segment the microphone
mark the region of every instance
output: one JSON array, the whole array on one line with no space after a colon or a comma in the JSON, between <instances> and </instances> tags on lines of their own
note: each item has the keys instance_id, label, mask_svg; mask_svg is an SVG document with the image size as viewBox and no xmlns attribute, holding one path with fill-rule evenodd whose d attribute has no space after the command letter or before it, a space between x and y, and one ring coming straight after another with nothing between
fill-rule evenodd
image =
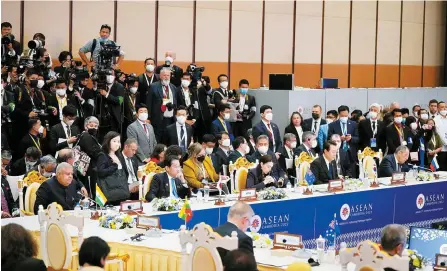
<instances>
[{"instance_id":1,"label":"microphone","mask_svg":"<svg viewBox=\"0 0 447 271\"><path fill-rule=\"evenodd\" d=\"M88 197L85 196L79 191L76 192L78 193L76 194L81 195L81 199L80 201L84 199L88 199L87 200L95 205L96 205L96 202Z\"/></svg>"},{"instance_id":2,"label":"microphone","mask_svg":"<svg viewBox=\"0 0 447 271\"><path fill-rule=\"evenodd\" d=\"M432 169L419 166L418 165L408 164L408 165L413 167L414 168L422 169L427 171L434 172Z\"/></svg>"}]
</instances>

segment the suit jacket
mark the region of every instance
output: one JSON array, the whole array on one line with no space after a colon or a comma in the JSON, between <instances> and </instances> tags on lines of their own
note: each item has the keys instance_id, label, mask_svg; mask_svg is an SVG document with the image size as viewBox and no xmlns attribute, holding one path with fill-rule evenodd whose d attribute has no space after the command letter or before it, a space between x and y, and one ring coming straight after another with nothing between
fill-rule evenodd
<instances>
[{"instance_id":1,"label":"suit jacket","mask_svg":"<svg viewBox=\"0 0 447 271\"><path fill-rule=\"evenodd\" d=\"M111 120L118 129L123 121L123 113L122 106L124 99L125 90L123 86L119 82L114 82L110 89L109 94L106 99L103 95L102 97L102 105L104 112L108 112L111 116ZM108 105L106 110L105 105Z\"/></svg>"},{"instance_id":2,"label":"suit jacket","mask_svg":"<svg viewBox=\"0 0 447 271\"><path fill-rule=\"evenodd\" d=\"M178 87L176 91L177 92L177 96L178 106L182 105L186 107L187 108L188 116L188 120L196 119L197 120L200 116L200 112L199 108L195 108L194 105L197 103L198 106L198 99L197 90L193 89L190 86L189 90L189 94L190 104L191 105L187 106L186 101L185 93L182 88L183 87Z\"/></svg>"},{"instance_id":3,"label":"suit jacket","mask_svg":"<svg viewBox=\"0 0 447 271\"><path fill-rule=\"evenodd\" d=\"M186 180L187 180L189 188L201 188L205 185L202 184L202 180L198 178L202 173L201 174L201 169L193 162L191 158L190 158L183 163L183 172ZM216 172L212 164L211 158L207 156L206 155L203 165L209 177L208 178L208 182L216 182L219 180L219 176Z\"/></svg>"},{"instance_id":4,"label":"suit jacket","mask_svg":"<svg viewBox=\"0 0 447 271\"><path fill-rule=\"evenodd\" d=\"M252 238L247 235L243 232L235 225L232 223L228 222L214 229L214 231L218 233L221 237L227 236L231 236L231 235L234 230L237 234L238 240L238 248L250 253L253 254L253 242ZM221 248L217 248L219 252L221 259L224 259L226 255L229 251Z\"/></svg>"},{"instance_id":5,"label":"suit jacket","mask_svg":"<svg viewBox=\"0 0 447 271\"><path fill-rule=\"evenodd\" d=\"M177 132L177 122L166 127L166 130L164 131L163 142L166 146L176 145L180 146L180 144ZM191 143L193 134L193 130L191 126L185 123L186 133L185 137L186 136L187 142L186 149Z\"/></svg>"},{"instance_id":6,"label":"suit jacket","mask_svg":"<svg viewBox=\"0 0 447 271\"><path fill-rule=\"evenodd\" d=\"M315 177L315 184L323 184L328 183L329 179L330 180L338 179L337 168L337 166L335 160L330 162L332 166L332 177L329 176L329 170L327 166L323 154L316 159L312 162L310 168Z\"/></svg>"},{"instance_id":7,"label":"suit jacket","mask_svg":"<svg viewBox=\"0 0 447 271\"><path fill-rule=\"evenodd\" d=\"M218 118L212 122L211 133L216 136L222 132L225 132L225 129L222 124L219 118ZM225 124L230 137L230 141L234 141L234 137L230 123L228 121L224 121Z\"/></svg>"},{"instance_id":8,"label":"suit jacket","mask_svg":"<svg viewBox=\"0 0 447 271\"><path fill-rule=\"evenodd\" d=\"M394 153L397 148L397 147L401 145L401 142L399 134L394 124L392 123L386 127L384 132L388 149L388 154L394 154ZM402 124L403 128L403 137L406 142L407 142L407 146L410 150L412 146L412 142L409 142L408 138L412 138L412 134L409 128Z\"/></svg>"},{"instance_id":9,"label":"suit jacket","mask_svg":"<svg viewBox=\"0 0 447 271\"><path fill-rule=\"evenodd\" d=\"M66 139L67 139L67 135L66 134L63 126L62 123L58 123L51 128L49 138L49 144L50 150L53 155L58 151L62 149L70 147L66 141L59 143L58 142L59 138ZM70 127L71 135L72 136L77 136L80 134L80 130L77 126L73 125Z\"/></svg>"},{"instance_id":10,"label":"suit jacket","mask_svg":"<svg viewBox=\"0 0 447 271\"><path fill-rule=\"evenodd\" d=\"M243 157L241 153L239 151L235 150L236 151L233 151L229 154L228 158L229 162L232 162L234 164L238 158ZM244 156L246 157L245 158L250 162L255 162L251 159L253 158L248 154Z\"/></svg>"},{"instance_id":11,"label":"suit jacket","mask_svg":"<svg viewBox=\"0 0 447 271\"><path fill-rule=\"evenodd\" d=\"M339 157L338 162L336 159L337 166L341 166L340 167L341 171L341 175L345 176L354 177L354 170L355 164L350 157L347 152L341 149L340 149L338 153Z\"/></svg>"},{"instance_id":12,"label":"suit jacket","mask_svg":"<svg viewBox=\"0 0 447 271\"><path fill-rule=\"evenodd\" d=\"M219 147L213 154L212 157L213 165L217 174L221 173L219 174L223 173L223 165L229 165L229 155L227 156L223 150Z\"/></svg>"},{"instance_id":13,"label":"suit jacket","mask_svg":"<svg viewBox=\"0 0 447 271\"><path fill-rule=\"evenodd\" d=\"M273 166L271 171L271 175L275 176L279 176L281 178L287 179L287 176L286 178L285 173L279 165L278 161L276 158L276 154L271 151L270 150L266 153L273 157L272 158ZM260 151L255 151L251 156L247 156L247 160L254 162L256 162L257 159L259 162L262 155L258 152Z\"/></svg>"},{"instance_id":14,"label":"suit jacket","mask_svg":"<svg viewBox=\"0 0 447 271\"><path fill-rule=\"evenodd\" d=\"M150 202L155 198L165 198L170 196L170 187L171 183L166 172L163 173L155 174L151 182L149 192L145 195L145 199ZM184 198L191 195L190 190L187 186L185 187L179 179L175 178L175 183L177 194L180 198Z\"/></svg>"},{"instance_id":15,"label":"suit jacket","mask_svg":"<svg viewBox=\"0 0 447 271\"><path fill-rule=\"evenodd\" d=\"M60 123L61 119L60 118L60 114L62 109L59 108L59 104L55 94L51 94L47 96L47 100L46 102L47 106L50 106L56 108L58 114L54 115L52 113L48 115L49 123L50 127L51 127L59 123ZM68 105L72 105L79 110L79 104L75 97L67 92L66 96L67 104Z\"/></svg>"},{"instance_id":16,"label":"suit jacket","mask_svg":"<svg viewBox=\"0 0 447 271\"><path fill-rule=\"evenodd\" d=\"M36 200L34 206L34 212L36 215L41 204L45 210L52 202L56 202L62 206L63 210L73 210L77 203L78 203L82 196L78 194L79 188L78 182L74 180L66 187L62 186L57 180L56 175L41 184L36 193Z\"/></svg>"},{"instance_id":17,"label":"suit jacket","mask_svg":"<svg viewBox=\"0 0 447 271\"><path fill-rule=\"evenodd\" d=\"M389 154L384 157L379 166L378 172L378 176L379 178L384 177L391 177L394 172L397 172L397 167L396 160L394 154ZM402 166L401 164L401 172L408 172L410 168L407 164L403 164Z\"/></svg>"},{"instance_id":18,"label":"suit jacket","mask_svg":"<svg viewBox=\"0 0 447 271\"><path fill-rule=\"evenodd\" d=\"M44 271L48 270L43 260L35 258L29 257L31 258L21 259L11 259L7 260L3 263L2 264L2 270L18 271L27 270L40 271Z\"/></svg>"},{"instance_id":19,"label":"suit jacket","mask_svg":"<svg viewBox=\"0 0 447 271\"><path fill-rule=\"evenodd\" d=\"M203 86L194 91L196 92L200 113L200 117L201 117L203 121L209 121L212 119L212 115L211 111L209 107L207 90L206 87ZM208 84L207 87L209 87Z\"/></svg>"},{"instance_id":20,"label":"suit jacket","mask_svg":"<svg viewBox=\"0 0 447 271\"><path fill-rule=\"evenodd\" d=\"M348 119L346 126L346 134L350 134L351 136L351 140L347 143L349 147L349 151L354 162L358 159L357 156L357 145L359 141L357 126L357 123L353 121L349 120ZM328 139L329 137L330 139L333 134L343 135L343 134L341 126L341 122L342 121L338 120L328 125ZM341 148L343 148L344 143L342 142Z\"/></svg>"},{"instance_id":21,"label":"suit jacket","mask_svg":"<svg viewBox=\"0 0 447 271\"><path fill-rule=\"evenodd\" d=\"M1 178L1 187L3 191L3 193L7 202L9 212L12 216L12 211L13 209L18 207L15 201L14 200L9 183L6 178L6 177L2 175Z\"/></svg>"},{"instance_id":22,"label":"suit jacket","mask_svg":"<svg viewBox=\"0 0 447 271\"><path fill-rule=\"evenodd\" d=\"M235 100L236 106L237 104L236 109L241 114L243 123L245 128L248 129L252 128L252 120L256 113L256 101L254 96L247 94L245 96L245 104L243 109L241 113L239 110L240 104L240 100L241 98L239 94Z\"/></svg>"},{"instance_id":23,"label":"suit jacket","mask_svg":"<svg viewBox=\"0 0 447 271\"><path fill-rule=\"evenodd\" d=\"M152 125L157 128L162 126L164 114L161 111L161 107L163 104L163 97L164 89L160 81L152 83L147 94L146 100L146 104L149 108L148 117L151 121ZM177 88L173 83L168 84L172 94L172 103L175 109L178 105L177 96Z\"/></svg>"},{"instance_id":24,"label":"suit jacket","mask_svg":"<svg viewBox=\"0 0 447 271\"><path fill-rule=\"evenodd\" d=\"M129 92L127 92L124 97L124 117L127 123L129 123L129 124L133 122L137 119L136 112L136 108L141 102L140 93L137 92L134 96L135 97L131 97L132 94Z\"/></svg>"},{"instance_id":25,"label":"suit jacket","mask_svg":"<svg viewBox=\"0 0 447 271\"><path fill-rule=\"evenodd\" d=\"M252 133L253 137L255 140L261 135L265 135L269 137L269 148L272 152L276 152L281 148L282 144L280 132L278 127L275 123L271 122L270 123L271 129L272 129L275 142L275 145L274 143L273 145L273 140L269 135L268 129L266 125L261 121L257 124L257 125L253 127ZM274 151L274 145L276 149Z\"/></svg>"},{"instance_id":26,"label":"suit jacket","mask_svg":"<svg viewBox=\"0 0 447 271\"><path fill-rule=\"evenodd\" d=\"M12 164L10 172L10 176L18 176L23 175L28 172L27 171L26 167L25 158L23 157L19 159ZM40 161L36 161L38 162L34 165L36 166L40 164Z\"/></svg>"},{"instance_id":27,"label":"suit jacket","mask_svg":"<svg viewBox=\"0 0 447 271\"><path fill-rule=\"evenodd\" d=\"M222 100L225 99L233 98L234 96L234 92L228 88L227 89L225 92L221 87L213 89L213 101L216 106L216 111L222 103Z\"/></svg>"},{"instance_id":28,"label":"suit jacket","mask_svg":"<svg viewBox=\"0 0 447 271\"><path fill-rule=\"evenodd\" d=\"M248 146L249 146L250 150L249 155L253 155L256 150L256 144L253 145L249 139L247 138L246 138Z\"/></svg>"},{"instance_id":29,"label":"suit jacket","mask_svg":"<svg viewBox=\"0 0 447 271\"><path fill-rule=\"evenodd\" d=\"M181 80L183 73L183 69L178 66L174 65L172 65L171 70L171 80L170 78L171 83L177 87L179 87L181 84ZM161 70L166 67L163 65L161 65L156 67L155 72L158 76L159 75Z\"/></svg>"},{"instance_id":30,"label":"suit jacket","mask_svg":"<svg viewBox=\"0 0 447 271\"><path fill-rule=\"evenodd\" d=\"M313 118L309 118L304 120L302 125L303 127L303 131L312 131L313 126L315 121ZM323 124L327 124L326 120L322 118L320 122L320 128Z\"/></svg>"},{"instance_id":31,"label":"suit jacket","mask_svg":"<svg viewBox=\"0 0 447 271\"><path fill-rule=\"evenodd\" d=\"M77 143L82 151L86 153L91 159L87 174L92 174L95 170L97 163L99 157L102 151L101 146L96 137L91 136L88 132L84 132L79 135Z\"/></svg>"},{"instance_id":32,"label":"suit jacket","mask_svg":"<svg viewBox=\"0 0 447 271\"><path fill-rule=\"evenodd\" d=\"M359 150L363 150L367 147L371 147L371 138L373 138L373 131L371 125L371 119L366 119L359 122L358 126L359 146ZM377 132L374 138L376 138L376 147L372 148L376 153L380 148L385 153L386 147L386 140L384 131L385 129L385 125L383 121L377 120L376 123Z\"/></svg>"},{"instance_id":33,"label":"suit jacket","mask_svg":"<svg viewBox=\"0 0 447 271\"><path fill-rule=\"evenodd\" d=\"M149 138L143 128L138 119L128 126L127 131L127 137L136 139L138 143L138 147L136 155L141 163L146 159L150 157L157 143L152 125L146 123L146 126L149 132Z\"/></svg>"},{"instance_id":34,"label":"suit jacket","mask_svg":"<svg viewBox=\"0 0 447 271\"><path fill-rule=\"evenodd\" d=\"M294 126L289 124L285 129L284 134L291 133L295 135L296 137L297 147L301 145L300 141L302 140L298 134L298 133L295 127ZM304 133L304 128L303 131Z\"/></svg>"},{"instance_id":35,"label":"suit jacket","mask_svg":"<svg viewBox=\"0 0 447 271\"><path fill-rule=\"evenodd\" d=\"M314 156L316 155L316 153L311 147L308 152L304 144L303 144L299 146L298 146L295 151L297 156L298 156L303 152L307 152L309 155Z\"/></svg>"},{"instance_id":36,"label":"suit jacket","mask_svg":"<svg viewBox=\"0 0 447 271\"><path fill-rule=\"evenodd\" d=\"M274 183L270 183L266 186L263 181L264 181L265 177L263 175L262 170L260 165L256 166L258 167L249 170L247 177L246 188L256 188L258 191L263 189L266 187L270 187L272 186L279 187L278 182L279 179L282 178L284 179L283 187L287 184L288 180L284 178L284 174L282 177L281 175L281 171L275 170L272 169L270 173L269 172L269 176L273 177L275 181Z\"/></svg>"},{"instance_id":37,"label":"suit jacket","mask_svg":"<svg viewBox=\"0 0 447 271\"><path fill-rule=\"evenodd\" d=\"M78 85L77 87L76 85L75 90L78 91L84 101L83 105L75 95L74 99L77 103L77 107L80 112L80 116L78 124L75 120L75 122L78 126L83 127L83 120L88 117L93 115L93 114L95 107L96 96L96 92L92 89L85 87L81 89Z\"/></svg>"},{"instance_id":38,"label":"suit jacket","mask_svg":"<svg viewBox=\"0 0 447 271\"><path fill-rule=\"evenodd\" d=\"M285 172L290 176L296 177L296 168L294 160L295 156L295 149L292 149L291 152L292 157L290 157L285 147L286 146L282 146L280 150L279 149L280 155L280 156L278 160L280 166L284 172ZM286 163L286 159L292 159L293 161L292 163L293 165L291 169L287 169Z\"/></svg>"},{"instance_id":39,"label":"suit jacket","mask_svg":"<svg viewBox=\"0 0 447 271\"><path fill-rule=\"evenodd\" d=\"M117 156L121 163L121 164L126 176L126 179L128 179L130 173L129 172L127 165L127 161L126 161L122 152L118 152L120 153L117 153ZM139 162L136 156L135 155L132 157L130 157L131 162L133 170L134 175L136 178L137 181L138 179L137 174L138 170Z\"/></svg>"},{"instance_id":40,"label":"suit jacket","mask_svg":"<svg viewBox=\"0 0 447 271\"><path fill-rule=\"evenodd\" d=\"M152 77L149 77L145 74L147 73L144 73L138 76L138 78L139 85L138 86L138 90L137 90L140 96L141 100L142 101L146 101L147 97L147 93L149 92L150 86L151 84L156 82L160 80L159 78L159 74L152 73Z\"/></svg>"},{"instance_id":41,"label":"suit jacket","mask_svg":"<svg viewBox=\"0 0 447 271\"><path fill-rule=\"evenodd\" d=\"M323 124L325 125L320 125L320 128L318 132L317 138L318 146L323 146L323 144L327 141L328 137L328 124Z\"/></svg>"}]
</instances>

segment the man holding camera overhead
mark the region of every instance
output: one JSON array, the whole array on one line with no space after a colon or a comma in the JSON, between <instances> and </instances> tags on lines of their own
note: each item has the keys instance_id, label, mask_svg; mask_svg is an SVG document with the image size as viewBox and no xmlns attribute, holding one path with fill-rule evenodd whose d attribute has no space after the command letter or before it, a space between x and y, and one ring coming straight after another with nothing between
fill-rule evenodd
<instances>
[{"instance_id":1,"label":"man holding camera overhead","mask_svg":"<svg viewBox=\"0 0 447 271\"><path fill-rule=\"evenodd\" d=\"M79 50L79 54L84 63L85 63L90 67L97 67L98 63L99 52L101 51L101 44L113 44L117 45L112 41L108 39L111 33L111 27L106 24L101 26L99 33L100 37L89 41ZM113 68L117 70L124 59L124 51L120 50L118 59L115 64ZM91 53L90 61L86 58L86 53Z\"/></svg>"},{"instance_id":2,"label":"man holding camera overhead","mask_svg":"<svg viewBox=\"0 0 447 271\"><path fill-rule=\"evenodd\" d=\"M176 56L175 52L169 51L168 50L165 54L165 62L163 65L157 66L156 70L156 74L160 74L161 70L165 68L171 70L171 75L170 82L177 87L181 87L181 80L183 73L183 69L173 64L176 58Z\"/></svg>"},{"instance_id":3,"label":"man holding camera overhead","mask_svg":"<svg viewBox=\"0 0 447 271\"><path fill-rule=\"evenodd\" d=\"M13 36L11 32L12 31L12 27L11 23L7 22L3 22L1 25L2 44L1 51L1 60L2 66L6 65L8 66L17 60L19 55L21 54L21 46L19 42L15 40L14 34Z\"/></svg>"}]
</instances>

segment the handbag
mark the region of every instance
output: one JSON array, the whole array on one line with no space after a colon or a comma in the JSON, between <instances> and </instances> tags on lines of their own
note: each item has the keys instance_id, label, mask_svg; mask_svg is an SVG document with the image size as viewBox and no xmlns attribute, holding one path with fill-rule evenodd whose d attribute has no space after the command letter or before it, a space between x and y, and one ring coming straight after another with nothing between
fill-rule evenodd
<instances>
[{"instance_id":1,"label":"handbag","mask_svg":"<svg viewBox=\"0 0 447 271\"><path fill-rule=\"evenodd\" d=\"M130 198L130 193L128 188L127 179L123 169L117 169L114 173L108 176L98 178L97 183L104 195L107 199L107 202L111 202L124 201Z\"/></svg>"},{"instance_id":2,"label":"handbag","mask_svg":"<svg viewBox=\"0 0 447 271\"><path fill-rule=\"evenodd\" d=\"M74 156L74 162L73 166L75 170L77 170L82 176L86 176L87 171L89 167L91 159L85 152L81 151L80 146L78 145L84 133L84 131L80 136L76 143L76 145L72 148Z\"/></svg>"}]
</instances>

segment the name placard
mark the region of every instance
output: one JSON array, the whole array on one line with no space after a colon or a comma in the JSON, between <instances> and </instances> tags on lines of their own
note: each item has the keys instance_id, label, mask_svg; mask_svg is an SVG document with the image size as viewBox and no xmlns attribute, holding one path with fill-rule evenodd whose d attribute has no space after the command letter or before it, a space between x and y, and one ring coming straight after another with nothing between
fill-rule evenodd
<instances>
[{"instance_id":1,"label":"name placard","mask_svg":"<svg viewBox=\"0 0 447 271\"><path fill-rule=\"evenodd\" d=\"M156 228L161 229L160 221L159 217L150 216L138 215L137 218L136 228L143 228L147 229L152 228Z\"/></svg>"},{"instance_id":2,"label":"name placard","mask_svg":"<svg viewBox=\"0 0 447 271\"><path fill-rule=\"evenodd\" d=\"M406 173L404 172L396 172L392 174L391 183L391 185L397 185L404 184L405 182L405 177Z\"/></svg>"},{"instance_id":3,"label":"name placard","mask_svg":"<svg viewBox=\"0 0 447 271\"><path fill-rule=\"evenodd\" d=\"M255 201L257 200L256 189L254 188L249 188L247 189L243 189L240 191L239 200L242 201Z\"/></svg>"},{"instance_id":4,"label":"name placard","mask_svg":"<svg viewBox=\"0 0 447 271\"><path fill-rule=\"evenodd\" d=\"M344 187L344 183L342 179L338 179L336 180L329 180L328 183L328 191L331 192L343 191Z\"/></svg>"},{"instance_id":5,"label":"name placard","mask_svg":"<svg viewBox=\"0 0 447 271\"><path fill-rule=\"evenodd\" d=\"M293 251L303 247L302 242L302 236L300 235L284 233L275 233L274 236L273 245L273 249L280 249L291 250Z\"/></svg>"},{"instance_id":6,"label":"name placard","mask_svg":"<svg viewBox=\"0 0 447 271\"><path fill-rule=\"evenodd\" d=\"M142 214L143 212L143 208L142 203L144 203L140 200L127 200L129 201L124 201L120 203L120 212L126 212L130 214Z\"/></svg>"}]
</instances>

